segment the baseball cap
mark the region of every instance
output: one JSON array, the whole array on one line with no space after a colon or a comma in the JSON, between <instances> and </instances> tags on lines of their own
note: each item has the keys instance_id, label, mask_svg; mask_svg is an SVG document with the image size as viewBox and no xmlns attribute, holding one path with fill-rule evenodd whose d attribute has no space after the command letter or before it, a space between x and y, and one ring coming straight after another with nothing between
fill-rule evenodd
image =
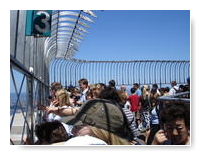
<instances>
[{"instance_id":1,"label":"baseball cap","mask_svg":"<svg viewBox=\"0 0 200 155\"><path fill-rule=\"evenodd\" d=\"M125 117L122 111L122 110L112 102L108 100L102 99L93 99L95 100L90 100L84 104L82 106L79 110L69 121L65 121L65 123L76 126L77 125L84 125L84 124L93 126L106 130L115 134L121 137L125 138L125 131L128 131L124 128L126 127L125 122Z\"/></svg>"}]
</instances>

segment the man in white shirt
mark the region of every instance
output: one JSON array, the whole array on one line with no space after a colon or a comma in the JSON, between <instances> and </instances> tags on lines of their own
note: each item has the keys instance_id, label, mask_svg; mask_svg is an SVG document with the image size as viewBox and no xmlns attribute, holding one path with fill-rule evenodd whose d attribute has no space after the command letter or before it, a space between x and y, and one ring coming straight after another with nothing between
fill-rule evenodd
<instances>
[{"instance_id":1,"label":"man in white shirt","mask_svg":"<svg viewBox=\"0 0 200 155\"><path fill-rule=\"evenodd\" d=\"M81 104L86 102L86 94L89 89L88 84L88 80L83 78L84 79L81 79L78 81L80 89L81 89L81 93L80 100Z\"/></svg>"},{"instance_id":2,"label":"man in white shirt","mask_svg":"<svg viewBox=\"0 0 200 155\"><path fill-rule=\"evenodd\" d=\"M172 81L171 84L172 87L169 92L169 95L175 95L179 89L179 87L177 85L176 81Z\"/></svg>"}]
</instances>

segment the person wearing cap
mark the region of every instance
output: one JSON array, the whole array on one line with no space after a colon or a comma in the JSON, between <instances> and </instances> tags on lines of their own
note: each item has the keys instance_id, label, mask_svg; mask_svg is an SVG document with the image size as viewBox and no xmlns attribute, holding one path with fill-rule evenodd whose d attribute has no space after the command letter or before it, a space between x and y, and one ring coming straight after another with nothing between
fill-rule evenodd
<instances>
[{"instance_id":1,"label":"person wearing cap","mask_svg":"<svg viewBox=\"0 0 200 155\"><path fill-rule=\"evenodd\" d=\"M111 101L103 99L93 99L82 105L78 112L74 115L74 117L67 121L64 121L69 125L74 125L74 129L72 129L72 133L76 135L81 136L87 135L95 137L102 140L108 144L109 145L130 145L129 141L130 135L131 134L128 127L128 124L123 113L120 109L120 108L115 105ZM83 132L83 131L87 131L88 132Z\"/></svg>"}]
</instances>

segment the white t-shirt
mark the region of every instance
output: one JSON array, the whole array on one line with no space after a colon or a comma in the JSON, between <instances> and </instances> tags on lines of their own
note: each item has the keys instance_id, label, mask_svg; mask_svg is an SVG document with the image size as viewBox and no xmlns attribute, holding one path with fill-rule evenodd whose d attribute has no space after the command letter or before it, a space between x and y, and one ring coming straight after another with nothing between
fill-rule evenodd
<instances>
[{"instance_id":1,"label":"white t-shirt","mask_svg":"<svg viewBox=\"0 0 200 155\"><path fill-rule=\"evenodd\" d=\"M57 120L57 121L61 121L62 117L58 115L51 113L49 114L48 114L46 118L47 122L51 122ZM69 108L69 106L63 106L60 108L65 109ZM50 107L56 107L54 105L50 105Z\"/></svg>"},{"instance_id":2,"label":"white t-shirt","mask_svg":"<svg viewBox=\"0 0 200 155\"><path fill-rule=\"evenodd\" d=\"M176 90L178 90L180 89L176 86L174 86L170 89L169 94L170 95L175 95L176 94Z\"/></svg>"},{"instance_id":3,"label":"white t-shirt","mask_svg":"<svg viewBox=\"0 0 200 155\"><path fill-rule=\"evenodd\" d=\"M81 93L80 100L83 104L84 103L86 102L86 94L89 89L88 88L86 89Z\"/></svg>"}]
</instances>

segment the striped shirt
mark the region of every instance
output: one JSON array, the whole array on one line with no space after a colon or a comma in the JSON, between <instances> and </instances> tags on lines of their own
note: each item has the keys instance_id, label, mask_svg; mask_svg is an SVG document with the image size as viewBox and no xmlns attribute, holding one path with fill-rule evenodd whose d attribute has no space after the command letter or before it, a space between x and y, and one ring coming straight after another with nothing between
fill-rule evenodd
<instances>
[{"instance_id":1,"label":"striped shirt","mask_svg":"<svg viewBox=\"0 0 200 155\"><path fill-rule=\"evenodd\" d=\"M139 137L139 132L137 126L135 122L135 119L133 114L129 109L123 108L123 112L124 112L127 118L129 125L130 128L133 135L133 139L135 139L138 135Z\"/></svg>"}]
</instances>

